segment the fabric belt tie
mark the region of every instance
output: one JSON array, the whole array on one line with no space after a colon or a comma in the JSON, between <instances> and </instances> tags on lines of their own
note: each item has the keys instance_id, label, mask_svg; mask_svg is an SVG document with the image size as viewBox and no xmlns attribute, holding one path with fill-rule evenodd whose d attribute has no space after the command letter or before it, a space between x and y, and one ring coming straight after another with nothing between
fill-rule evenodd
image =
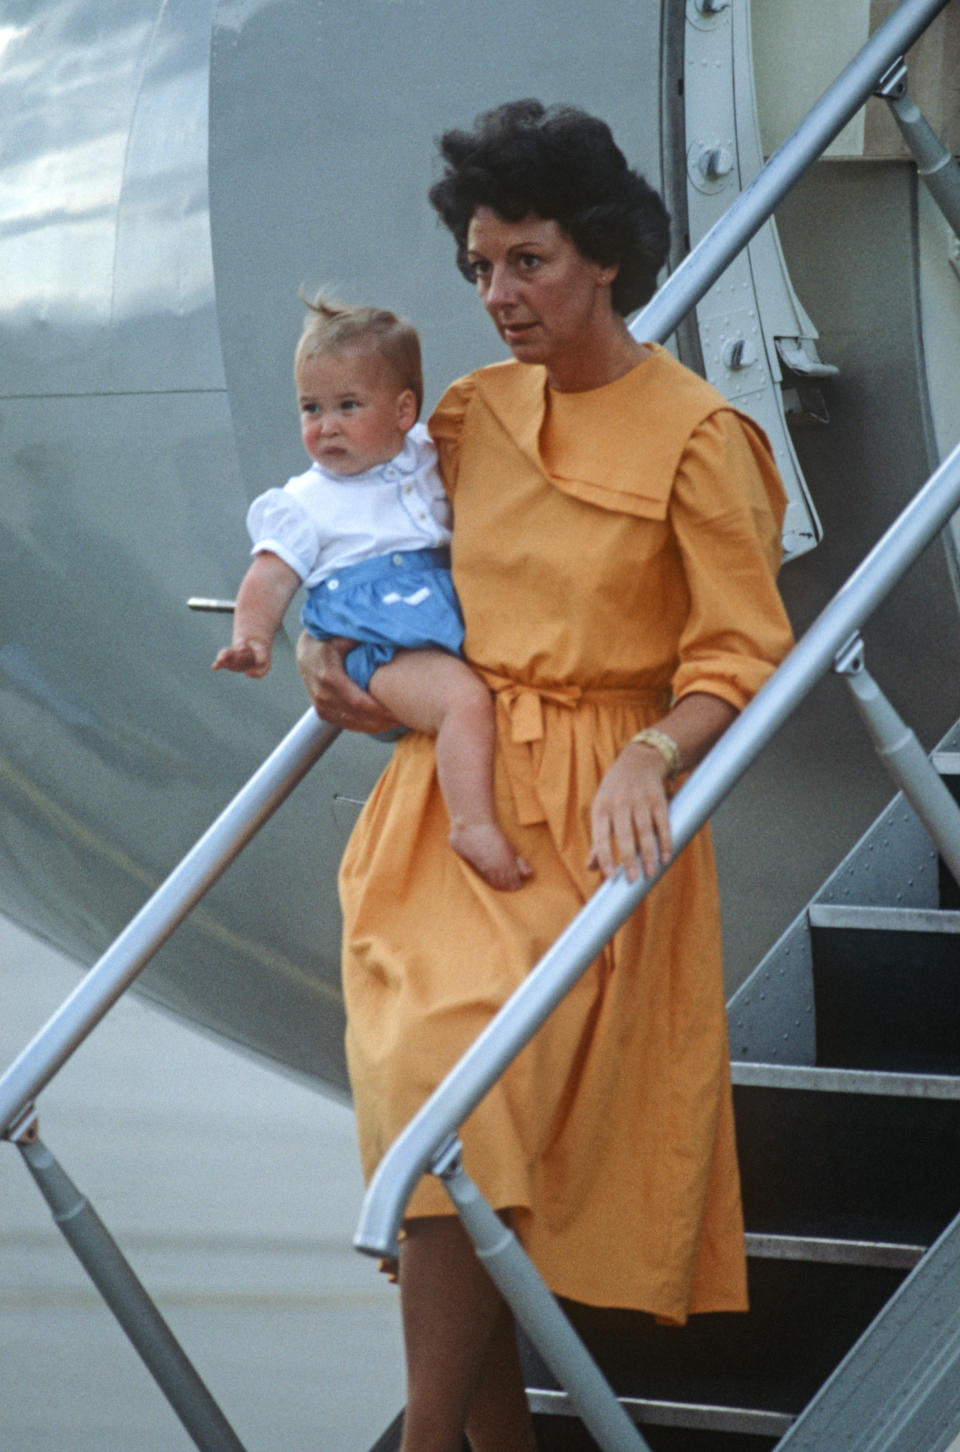
<instances>
[{"instance_id":1,"label":"fabric belt tie","mask_svg":"<svg viewBox=\"0 0 960 1452\"><path fill-rule=\"evenodd\" d=\"M498 707L507 716L508 730L501 734L501 750L519 821L524 826L547 822L558 832L566 810L569 769L569 742L555 736L552 742L546 741L544 730L544 702L555 704L574 712L579 705L591 703L608 706L623 704L639 709L667 711L671 697L669 688L585 690L577 686L529 686L480 667L474 667L494 694Z\"/></svg>"}]
</instances>

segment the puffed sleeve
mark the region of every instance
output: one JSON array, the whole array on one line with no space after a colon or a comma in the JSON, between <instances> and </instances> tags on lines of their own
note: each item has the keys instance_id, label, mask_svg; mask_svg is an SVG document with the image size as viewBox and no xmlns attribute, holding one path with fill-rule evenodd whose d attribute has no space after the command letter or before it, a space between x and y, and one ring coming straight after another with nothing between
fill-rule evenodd
<instances>
[{"instance_id":1,"label":"puffed sleeve","mask_svg":"<svg viewBox=\"0 0 960 1452\"><path fill-rule=\"evenodd\" d=\"M792 632L774 579L780 560L780 535L786 500L764 433L744 416L725 408L710 415L692 434L683 455L671 495L669 517L681 554L689 592L689 611L679 645L680 664L672 682L676 698L697 691L717 695L741 710L765 682L792 646Z\"/></svg>"},{"instance_id":2,"label":"puffed sleeve","mask_svg":"<svg viewBox=\"0 0 960 1452\"><path fill-rule=\"evenodd\" d=\"M306 580L316 566L321 550L321 541L315 524L300 501L283 489L273 488L255 498L248 510L247 527L253 543L253 555L268 550L277 555L297 573L302 581Z\"/></svg>"},{"instance_id":3,"label":"puffed sleeve","mask_svg":"<svg viewBox=\"0 0 960 1452\"><path fill-rule=\"evenodd\" d=\"M428 421L428 431L437 449L440 473L448 495L452 498L455 491L460 455L461 439L465 420L476 391L475 380L471 374L456 381L447 388Z\"/></svg>"}]
</instances>

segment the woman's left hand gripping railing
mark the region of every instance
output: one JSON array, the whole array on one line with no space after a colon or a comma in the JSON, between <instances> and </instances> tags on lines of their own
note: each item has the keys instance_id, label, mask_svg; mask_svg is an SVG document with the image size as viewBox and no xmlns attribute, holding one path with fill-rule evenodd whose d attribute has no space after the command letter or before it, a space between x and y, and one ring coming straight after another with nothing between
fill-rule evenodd
<instances>
[{"instance_id":1,"label":"woman's left hand gripping railing","mask_svg":"<svg viewBox=\"0 0 960 1452\"><path fill-rule=\"evenodd\" d=\"M81 1195L37 1136L36 1097L130 985L171 934L339 735L339 729L322 722L311 708L297 723L51 1018L0 1079L0 1137L15 1142L58 1225L200 1452L244 1452L240 1442L87 1199Z\"/></svg>"}]
</instances>

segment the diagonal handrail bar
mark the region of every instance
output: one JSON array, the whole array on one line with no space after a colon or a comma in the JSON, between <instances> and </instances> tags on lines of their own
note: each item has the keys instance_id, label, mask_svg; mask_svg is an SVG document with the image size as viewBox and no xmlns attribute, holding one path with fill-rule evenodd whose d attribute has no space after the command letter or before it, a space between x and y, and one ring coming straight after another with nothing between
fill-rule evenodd
<instances>
[{"instance_id":1,"label":"diagonal handrail bar","mask_svg":"<svg viewBox=\"0 0 960 1452\"><path fill-rule=\"evenodd\" d=\"M117 1001L171 934L338 736L340 729L322 722L312 708L306 712L85 976L82 981L0 1078L0 1140L8 1135L41 1091Z\"/></svg>"},{"instance_id":2,"label":"diagonal handrail bar","mask_svg":"<svg viewBox=\"0 0 960 1452\"><path fill-rule=\"evenodd\" d=\"M773 152L763 167L672 274L630 326L632 334L640 340L663 342L773 213L779 202L873 93L886 70L907 51L950 0L903 0L894 13L879 27L791 133Z\"/></svg>"},{"instance_id":3,"label":"diagonal handrail bar","mask_svg":"<svg viewBox=\"0 0 960 1452\"><path fill-rule=\"evenodd\" d=\"M387 1151L368 1187L354 1241L356 1249L374 1256L395 1256L399 1226L415 1184L447 1142L662 875L663 868L654 877L631 884L621 871L598 889ZM670 820L675 857L701 827L804 698L832 666L836 657L960 506L960 448L958 444L804 634L770 680L742 712L671 801Z\"/></svg>"}]
</instances>

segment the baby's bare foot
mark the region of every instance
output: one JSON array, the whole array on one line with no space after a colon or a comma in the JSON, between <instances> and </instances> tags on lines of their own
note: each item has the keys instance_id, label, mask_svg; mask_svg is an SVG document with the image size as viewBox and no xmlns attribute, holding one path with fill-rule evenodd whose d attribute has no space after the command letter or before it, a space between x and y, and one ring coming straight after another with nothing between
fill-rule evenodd
<instances>
[{"instance_id":1,"label":"baby's bare foot","mask_svg":"<svg viewBox=\"0 0 960 1452\"><path fill-rule=\"evenodd\" d=\"M456 826L451 829L450 844L484 879L487 883L498 890L511 891L519 889L534 873L524 858L517 855L506 837L497 825L492 822Z\"/></svg>"}]
</instances>

